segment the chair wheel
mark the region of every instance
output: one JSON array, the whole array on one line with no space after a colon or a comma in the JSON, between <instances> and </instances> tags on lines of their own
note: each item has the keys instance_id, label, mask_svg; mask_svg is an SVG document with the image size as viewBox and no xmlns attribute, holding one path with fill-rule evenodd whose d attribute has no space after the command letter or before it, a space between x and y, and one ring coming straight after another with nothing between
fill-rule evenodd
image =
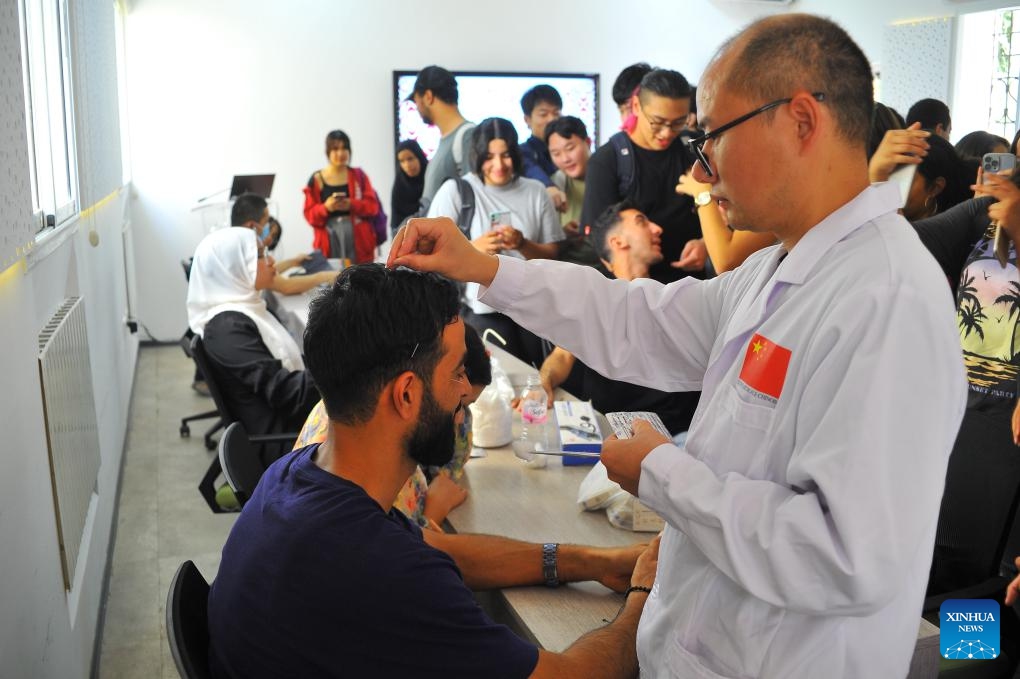
<instances>
[{"instance_id":1,"label":"chair wheel","mask_svg":"<svg viewBox=\"0 0 1020 679\"><path fill-rule=\"evenodd\" d=\"M186 424L182 424L179 430L180 437L185 438L190 437L190 427Z\"/></svg>"},{"instance_id":2,"label":"chair wheel","mask_svg":"<svg viewBox=\"0 0 1020 679\"><path fill-rule=\"evenodd\" d=\"M217 449L217 441L207 438L205 441L205 447L211 451Z\"/></svg>"}]
</instances>

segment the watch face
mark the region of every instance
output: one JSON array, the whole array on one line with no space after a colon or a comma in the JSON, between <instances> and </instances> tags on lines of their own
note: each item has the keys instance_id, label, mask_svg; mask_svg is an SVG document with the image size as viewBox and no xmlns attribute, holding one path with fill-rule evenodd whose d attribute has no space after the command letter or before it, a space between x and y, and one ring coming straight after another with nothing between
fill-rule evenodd
<instances>
[{"instance_id":1,"label":"watch face","mask_svg":"<svg viewBox=\"0 0 1020 679\"><path fill-rule=\"evenodd\" d=\"M698 206L703 206L708 205L711 201L711 195L709 191L705 191L700 193L695 197L695 201Z\"/></svg>"}]
</instances>

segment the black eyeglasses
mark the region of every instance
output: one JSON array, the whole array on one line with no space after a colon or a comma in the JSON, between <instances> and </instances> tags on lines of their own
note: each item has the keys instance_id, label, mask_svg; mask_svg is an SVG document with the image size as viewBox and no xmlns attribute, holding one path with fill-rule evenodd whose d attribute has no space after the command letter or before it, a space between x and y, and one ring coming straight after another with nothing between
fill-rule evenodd
<instances>
[{"instance_id":1,"label":"black eyeglasses","mask_svg":"<svg viewBox=\"0 0 1020 679\"><path fill-rule=\"evenodd\" d=\"M791 103L793 99L789 97L780 99L770 102L711 131L698 137L683 140L693 152L708 177L713 177L714 173L704 152L703 148L707 142L718 137L724 132L765 112L785 104ZM824 102L825 94L821 92L815 92L810 95L819 102Z\"/></svg>"}]
</instances>

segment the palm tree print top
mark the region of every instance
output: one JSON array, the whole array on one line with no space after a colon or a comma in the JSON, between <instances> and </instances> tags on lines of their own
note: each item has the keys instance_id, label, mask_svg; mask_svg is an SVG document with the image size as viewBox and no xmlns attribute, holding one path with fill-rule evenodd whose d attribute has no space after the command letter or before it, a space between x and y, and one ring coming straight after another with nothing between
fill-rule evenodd
<instances>
[{"instance_id":1,"label":"palm tree print top","mask_svg":"<svg viewBox=\"0 0 1020 679\"><path fill-rule=\"evenodd\" d=\"M922 240L935 257L951 281L958 281L956 292L957 318L970 388L969 407L984 410L1012 409L1017 395L1017 380L1020 368L1020 289L1015 248L1011 242L1008 264L1003 268L994 255L994 231L989 222L986 208L993 202L989 197L965 202L941 214L914 224Z\"/></svg>"}]
</instances>

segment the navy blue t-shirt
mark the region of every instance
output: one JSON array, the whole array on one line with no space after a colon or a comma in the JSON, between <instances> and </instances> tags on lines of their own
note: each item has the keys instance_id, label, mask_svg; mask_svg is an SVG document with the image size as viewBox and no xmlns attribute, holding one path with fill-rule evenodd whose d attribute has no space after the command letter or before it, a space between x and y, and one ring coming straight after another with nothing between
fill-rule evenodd
<instances>
[{"instance_id":1,"label":"navy blue t-shirt","mask_svg":"<svg viewBox=\"0 0 1020 679\"><path fill-rule=\"evenodd\" d=\"M267 470L251 499L245 505L223 549L222 560L209 597L210 660L214 676L253 679L264 677L528 677L538 662L538 650L504 626L495 624L478 606L451 557L425 544L420 530L395 509L387 513L357 485L319 468L312 459L318 449L317 443L281 458Z\"/></svg>"}]
</instances>

